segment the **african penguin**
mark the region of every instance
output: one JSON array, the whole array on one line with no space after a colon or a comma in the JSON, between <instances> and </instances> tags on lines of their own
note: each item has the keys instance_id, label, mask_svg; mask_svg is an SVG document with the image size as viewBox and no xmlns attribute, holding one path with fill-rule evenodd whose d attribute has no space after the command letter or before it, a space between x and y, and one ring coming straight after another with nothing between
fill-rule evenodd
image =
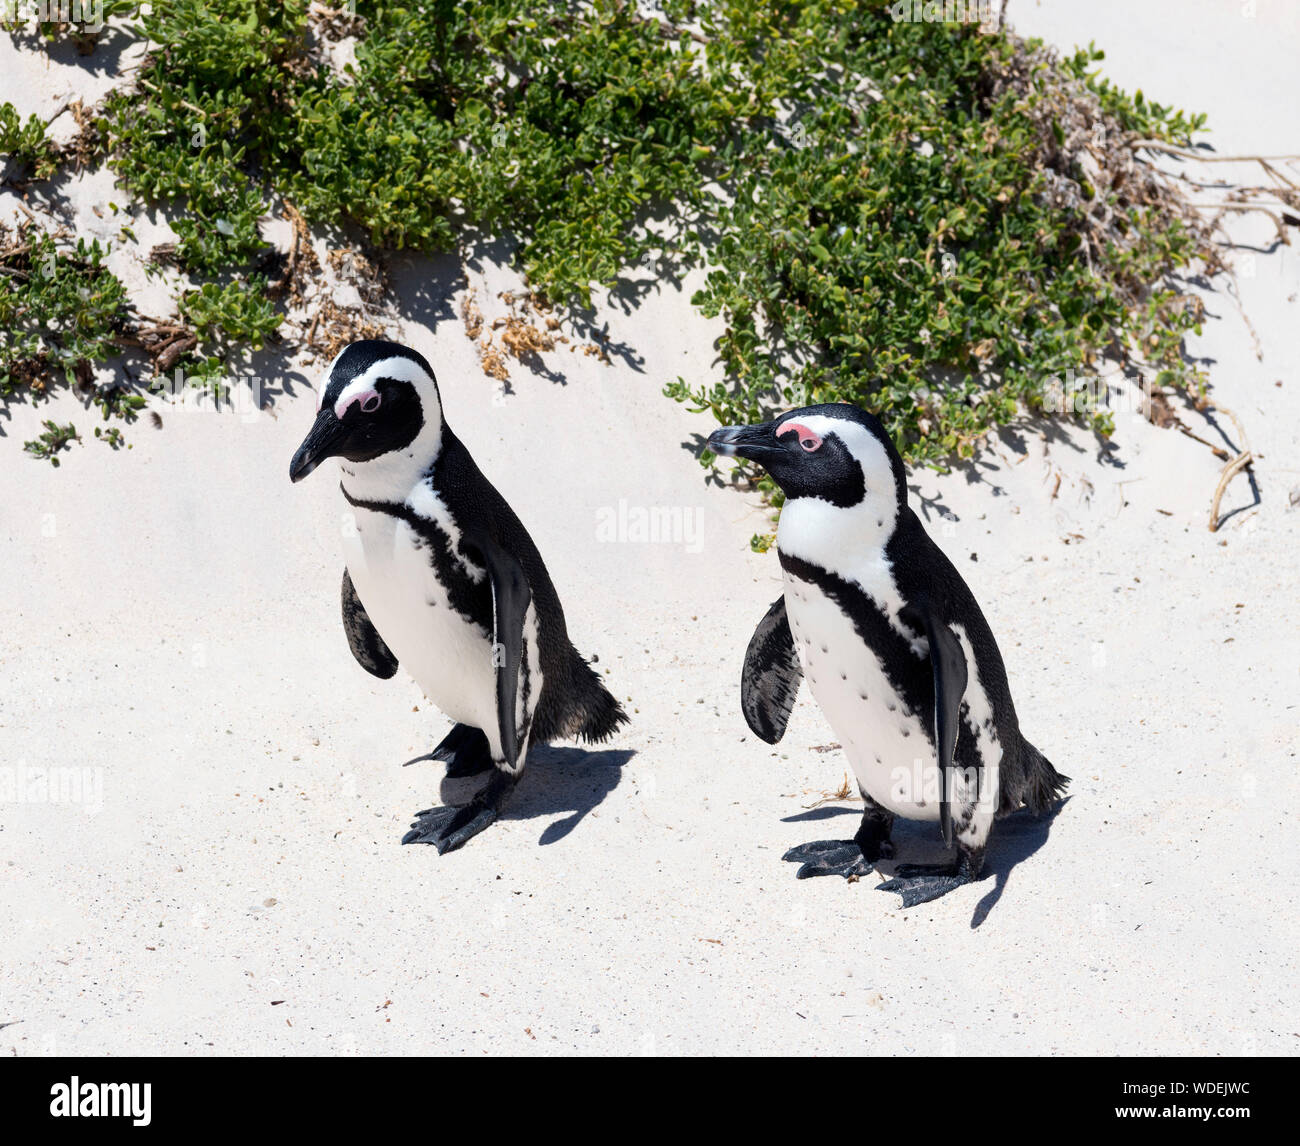
<instances>
[{"instance_id":1,"label":"african penguin","mask_svg":"<svg viewBox=\"0 0 1300 1146\"><path fill-rule=\"evenodd\" d=\"M853 841L816 841L790 850L783 858L801 863L798 877L834 874L857 878L891 855L893 817L938 822L955 859L943 865L902 865L879 889L900 892L904 908L926 902L979 877L993 820L1024 805L1039 812L1054 803L1068 781L1021 735L998 645L968 586L908 506L903 461L877 417L847 403L802 408L760 425L727 427L712 433L707 448L720 455L744 457L763 466L786 495L776 537L785 590L760 623L748 647L742 677L742 709L752 730L770 744L781 740L803 675L852 764L867 810Z\"/></svg>"},{"instance_id":2,"label":"african penguin","mask_svg":"<svg viewBox=\"0 0 1300 1146\"><path fill-rule=\"evenodd\" d=\"M566 736L603 741L628 717L569 640L562 607L538 550L511 508L481 472L445 420L438 385L427 360L414 350L384 340L364 340L347 345L330 364L322 383L316 420L290 464L290 479L297 483L330 456L338 459L341 492L354 517L355 529L345 530L341 614L354 658L371 674L388 679L402 664L434 703L457 724L430 755L448 764L448 774L464 776L495 769L486 785L466 806L422 810L402 843L431 843L442 853L459 847L494 821L522 773L530 746Z\"/></svg>"}]
</instances>

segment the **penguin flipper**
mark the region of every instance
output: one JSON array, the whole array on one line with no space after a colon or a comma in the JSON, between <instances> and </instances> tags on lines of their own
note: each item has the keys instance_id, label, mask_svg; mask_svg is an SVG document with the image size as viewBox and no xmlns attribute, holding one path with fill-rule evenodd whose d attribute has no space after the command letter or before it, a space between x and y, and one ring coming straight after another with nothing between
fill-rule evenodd
<instances>
[{"instance_id":1,"label":"penguin flipper","mask_svg":"<svg viewBox=\"0 0 1300 1146\"><path fill-rule=\"evenodd\" d=\"M953 838L950 798L951 794L953 759L959 727L961 703L968 680L966 659L956 636L929 603L921 601L900 609L900 619L927 638L935 692L935 745L940 774L940 825L945 843L951 846Z\"/></svg>"},{"instance_id":2,"label":"penguin flipper","mask_svg":"<svg viewBox=\"0 0 1300 1146\"><path fill-rule=\"evenodd\" d=\"M341 604L343 624L350 648L357 662L369 673L382 679L391 678L398 669L398 661L376 630L356 592L349 572L345 566L341 588Z\"/></svg>"},{"instance_id":3,"label":"penguin flipper","mask_svg":"<svg viewBox=\"0 0 1300 1146\"><path fill-rule=\"evenodd\" d=\"M803 674L788 621L784 594L773 603L758 625L747 647L741 682L741 707L748 725L755 734L769 744L776 744L783 737Z\"/></svg>"},{"instance_id":4,"label":"penguin flipper","mask_svg":"<svg viewBox=\"0 0 1300 1146\"><path fill-rule=\"evenodd\" d=\"M481 556L488 572L492 590L493 610L493 657L496 673L496 692L498 727L505 765L512 774L516 771L519 751L518 730L516 711L519 679L523 653L523 627L532 596L525 572L517 558L485 533L479 532L466 538L467 544Z\"/></svg>"}]
</instances>

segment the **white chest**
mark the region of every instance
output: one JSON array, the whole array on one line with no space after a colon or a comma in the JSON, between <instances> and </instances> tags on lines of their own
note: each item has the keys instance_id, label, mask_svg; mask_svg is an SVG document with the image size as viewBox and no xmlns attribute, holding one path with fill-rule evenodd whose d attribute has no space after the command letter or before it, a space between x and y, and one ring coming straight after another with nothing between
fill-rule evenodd
<instances>
[{"instance_id":1,"label":"white chest","mask_svg":"<svg viewBox=\"0 0 1300 1146\"><path fill-rule=\"evenodd\" d=\"M792 634L807 684L840 743L861 787L879 804L910 819L937 820L939 815L939 774L931 735L920 715L912 711L890 681L877 654L863 642L846 613L814 585L786 575L785 598Z\"/></svg>"},{"instance_id":2,"label":"white chest","mask_svg":"<svg viewBox=\"0 0 1300 1146\"><path fill-rule=\"evenodd\" d=\"M344 529L344 555L355 589L377 631L400 662L434 704L452 719L483 728L495 728L495 676L490 633L451 608L445 588L436 576L428 546L408 523L387 513L357 506L352 508L354 527Z\"/></svg>"}]
</instances>

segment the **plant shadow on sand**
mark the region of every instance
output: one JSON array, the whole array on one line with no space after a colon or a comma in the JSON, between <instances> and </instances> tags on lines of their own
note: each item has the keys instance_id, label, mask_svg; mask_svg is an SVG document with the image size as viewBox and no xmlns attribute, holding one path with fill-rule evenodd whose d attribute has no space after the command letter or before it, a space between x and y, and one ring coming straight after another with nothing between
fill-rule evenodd
<instances>
[{"instance_id":1,"label":"plant shadow on sand","mask_svg":"<svg viewBox=\"0 0 1300 1146\"><path fill-rule=\"evenodd\" d=\"M1008 883L1012 868L1038 851L1046 842L1056 817L1073 797L1066 796L1048 811L1037 816L1024 808L996 821L989 846L983 876L974 886L983 888L991 876L994 884L977 903L971 922L971 929L980 927L1000 899ZM897 851L896 859L876 864L877 874L884 880L891 878L898 862L917 863L942 862L948 853L937 836L937 825L898 818L895 822L892 838ZM841 815L857 816L861 814L858 808L837 806L820 808L783 818L783 823L799 823L821 820Z\"/></svg>"},{"instance_id":2,"label":"plant shadow on sand","mask_svg":"<svg viewBox=\"0 0 1300 1146\"><path fill-rule=\"evenodd\" d=\"M539 845L553 844L567 837L588 813L600 805L621 780L624 768L636 752L630 749L591 750L569 747L540 746L530 750L524 775L501 815L501 820L525 820L570 813L547 824L538 841ZM483 785L483 778L479 776L466 779L441 779L440 801L449 805L463 805Z\"/></svg>"}]
</instances>

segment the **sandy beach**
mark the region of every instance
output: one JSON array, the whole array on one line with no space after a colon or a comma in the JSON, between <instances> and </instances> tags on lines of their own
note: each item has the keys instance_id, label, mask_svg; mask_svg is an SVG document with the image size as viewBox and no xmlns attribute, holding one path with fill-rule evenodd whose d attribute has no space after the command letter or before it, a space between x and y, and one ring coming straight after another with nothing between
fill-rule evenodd
<instances>
[{"instance_id":1,"label":"sandy beach","mask_svg":"<svg viewBox=\"0 0 1300 1146\"><path fill-rule=\"evenodd\" d=\"M1218 411L1178 413L1208 443L1258 459L1224 494L1218 531L1206 527L1223 463L1202 441L1121 413L1112 439L1032 419L1001 433L966 467L909 473L912 504L975 592L1001 644L1023 730L1074 782L1055 817L1014 816L996 827L985 880L907 912L871 881L797 880L781 853L806 840L853 835L861 803L831 799L848 767L806 689L775 749L750 734L739 709L739 672L750 633L781 588L776 553L751 553L749 537L771 527L758 497L709 482L691 452L715 423L662 396L665 382L721 378L712 323L689 303L697 279L599 303L611 361L558 347L537 373L512 362L510 393L485 377L458 313L467 288L488 306L520 279L497 263L456 276L445 259L393 258L399 336L434 364L449 422L531 531L564 603L571 635L633 717L613 741L592 752L566 743L537 750L503 820L454 854L398 845L415 812L439 801L442 766L417 761L450 727L407 675L376 681L352 660L337 613L344 506L327 472L291 486L287 463L312 420L320 365L297 364L260 411L172 410L125 428L129 452L89 439L99 416L69 395L0 410L0 580L8 598L0 644L0 737L9 795L0 805L0 1049L6 1055L246 1054L1293 1055L1299 1048L1296 806L1300 803L1300 260L1264 216L1237 214L1224 221L1237 243L1239 299L1224 278L1188 285L1205 299L1207 322L1188 350L1207 367ZM1296 153L1298 14L1289 4L1094 4L1011 2L1010 23L1065 50L1095 39L1114 82L1207 115L1219 154ZM116 80L95 57L53 59L2 44L3 96L25 114L100 95ZM114 238L121 222L93 213L113 193L110 175L90 172L73 183L64 206L79 233ZM75 419L85 438L54 469L21 451L46 418ZM941 846L931 826L900 824L900 859L933 857ZM166 227L148 212L135 225L144 250Z\"/></svg>"}]
</instances>

